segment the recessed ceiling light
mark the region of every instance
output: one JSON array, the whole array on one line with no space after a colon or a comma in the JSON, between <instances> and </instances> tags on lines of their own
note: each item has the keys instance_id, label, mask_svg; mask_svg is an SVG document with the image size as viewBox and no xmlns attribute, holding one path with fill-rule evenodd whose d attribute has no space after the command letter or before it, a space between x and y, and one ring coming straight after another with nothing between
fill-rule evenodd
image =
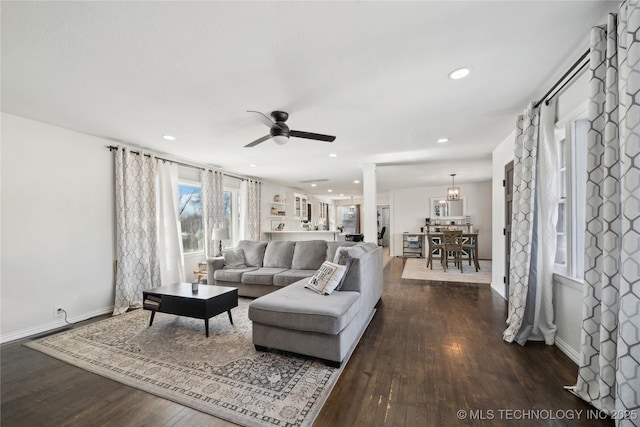
<instances>
[{"instance_id":1,"label":"recessed ceiling light","mask_svg":"<svg viewBox=\"0 0 640 427\"><path fill-rule=\"evenodd\" d=\"M311 184L312 187L316 187L318 185L314 183Z\"/></svg>"},{"instance_id":2,"label":"recessed ceiling light","mask_svg":"<svg viewBox=\"0 0 640 427\"><path fill-rule=\"evenodd\" d=\"M448 76L450 79L456 80L464 78L468 76L471 70L468 68L461 68L455 70L451 72Z\"/></svg>"},{"instance_id":3,"label":"recessed ceiling light","mask_svg":"<svg viewBox=\"0 0 640 427\"><path fill-rule=\"evenodd\" d=\"M174 141L177 139L173 136L169 135L163 135L163 137L165 140Z\"/></svg>"},{"instance_id":4,"label":"recessed ceiling light","mask_svg":"<svg viewBox=\"0 0 640 427\"><path fill-rule=\"evenodd\" d=\"M436 141L439 143L445 143L449 141L449 139L447 138L441 138Z\"/></svg>"},{"instance_id":5,"label":"recessed ceiling light","mask_svg":"<svg viewBox=\"0 0 640 427\"><path fill-rule=\"evenodd\" d=\"M360 182L360 180L354 180L355 185L356 184L359 184Z\"/></svg>"},{"instance_id":6,"label":"recessed ceiling light","mask_svg":"<svg viewBox=\"0 0 640 427\"><path fill-rule=\"evenodd\" d=\"M331 189L326 190L330 193L334 190Z\"/></svg>"},{"instance_id":7,"label":"recessed ceiling light","mask_svg":"<svg viewBox=\"0 0 640 427\"><path fill-rule=\"evenodd\" d=\"M331 153L330 152L329 157L336 157L339 155L336 153Z\"/></svg>"},{"instance_id":8,"label":"recessed ceiling light","mask_svg":"<svg viewBox=\"0 0 640 427\"><path fill-rule=\"evenodd\" d=\"M256 164L248 164L250 165L248 166L253 168L257 166Z\"/></svg>"}]
</instances>

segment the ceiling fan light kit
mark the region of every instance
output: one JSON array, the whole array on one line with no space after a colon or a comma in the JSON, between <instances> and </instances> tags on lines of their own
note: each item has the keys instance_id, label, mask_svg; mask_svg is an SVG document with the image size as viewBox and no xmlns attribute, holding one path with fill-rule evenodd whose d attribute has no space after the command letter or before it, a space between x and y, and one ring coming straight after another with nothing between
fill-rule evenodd
<instances>
[{"instance_id":1,"label":"ceiling fan light kit","mask_svg":"<svg viewBox=\"0 0 640 427\"><path fill-rule=\"evenodd\" d=\"M281 145L285 144L290 137L295 137L322 141L325 142L333 142L336 137L334 136L320 134L295 130L291 130L285 123L289 116L288 113L281 111L275 111L271 112L271 118L260 112L248 110L247 112L256 113L262 122L270 128L269 135L264 136L246 145L245 148L255 147L257 145L271 138L276 144Z\"/></svg>"}]
</instances>

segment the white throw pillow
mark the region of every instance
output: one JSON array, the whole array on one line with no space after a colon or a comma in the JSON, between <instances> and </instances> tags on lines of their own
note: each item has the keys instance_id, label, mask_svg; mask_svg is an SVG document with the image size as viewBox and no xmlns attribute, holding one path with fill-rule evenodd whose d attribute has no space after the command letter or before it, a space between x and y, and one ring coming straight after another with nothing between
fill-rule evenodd
<instances>
[{"instance_id":1,"label":"white throw pillow","mask_svg":"<svg viewBox=\"0 0 640 427\"><path fill-rule=\"evenodd\" d=\"M246 268L244 252L242 248L231 248L223 251L224 265L223 269L240 268Z\"/></svg>"},{"instance_id":2,"label":"white throw pillow","mask_svg":"<svg viewBox=\"0 0 640 427\"><path fill-rule=\"evenodd\" d=\"M325 261L314 275L309 280L305 287L306 287L318 293L326 295L331 294L341 281L346 271L346 266L337 264L331 262Z\"/></svg>"}]
</instances>

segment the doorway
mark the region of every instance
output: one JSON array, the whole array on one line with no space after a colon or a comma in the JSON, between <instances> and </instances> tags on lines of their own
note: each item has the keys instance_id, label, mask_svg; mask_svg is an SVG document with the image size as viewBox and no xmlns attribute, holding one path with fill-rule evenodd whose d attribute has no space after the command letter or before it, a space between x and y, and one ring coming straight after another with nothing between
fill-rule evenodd
<instances>
[{"instance_id":1,"label":"doorway","mask_svg":"<svg viewBox=\"0 0 640 427\"><path fill-rule=\"evenodd\" d=\"M505 292L505 297L508 298L509 294L509 283L511 239L512 207L513 202L514 162L512 161L505 166L505 178L503 182L505 194L505 227L504 231L505 241L505 272L504 276Z\"/></svg>"},{"instance_id":2,"label":"doorway","mask_svg":"<svg viewBox=\"0 0 640 427\"><path fill-rule=\"evenodd\" d=\"M387 247L389 246L389 238L390 232L389 228L390 218L390 209L389 205L377 205L377 227L378 237L382 237L378 242L380 246Z\"/></svg>"}]
</instances>

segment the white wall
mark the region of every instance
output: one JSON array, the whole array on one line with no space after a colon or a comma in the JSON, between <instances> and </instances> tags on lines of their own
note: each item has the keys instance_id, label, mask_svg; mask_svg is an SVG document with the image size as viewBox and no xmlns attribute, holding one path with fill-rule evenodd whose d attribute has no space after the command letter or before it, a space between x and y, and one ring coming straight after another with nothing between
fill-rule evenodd
<instances>
[{"instance_id":1,"label":"white wall","mask_svg":"<svg viewBox=\"0 0 640 427\"><path fill-rule=\"evenodd\" d=\"M114 249L113 158L107 147L110 141L2 113L1 199L2 214L1 223L1 316L0 339L3 342L62 326L64 322L54 317L54 306L61 305L67 312L71 322L112 311L114 296Z\"/></svg>"},{"instance_id":2,"label":"white wall","mask_svg":"<svg viewBox=\"0 0 640 427\"><path fill-rule=\"evenodd\" d=\"M402 232L419 232L421 227L425 226L425 218L430 217L430 199L440 196L446 192L446 186L427 186L393 190L390 193L390 251L391 256L402 256ZM471 216L471 221L475 227L479 228L479 258L490 259L492 243L491 181L476 183L458 184L462 197L466 198L467 215Z\"/></svg>"}]
</instances>

